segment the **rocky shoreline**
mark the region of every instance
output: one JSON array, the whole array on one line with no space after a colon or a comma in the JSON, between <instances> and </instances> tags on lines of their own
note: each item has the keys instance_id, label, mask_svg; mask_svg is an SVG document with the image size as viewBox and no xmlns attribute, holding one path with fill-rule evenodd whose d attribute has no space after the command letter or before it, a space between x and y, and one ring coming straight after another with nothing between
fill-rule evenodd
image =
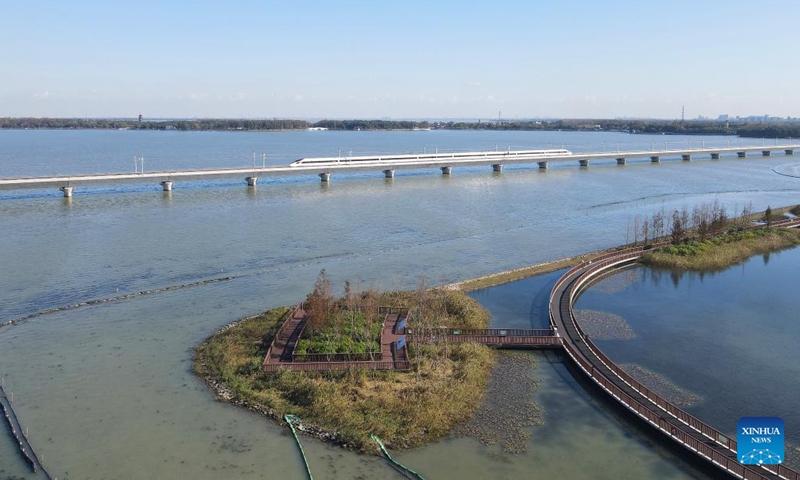
<instances>
[{"instance_id":1,"label":"rocky shoreline","mask_svg":"<svg viewBox=\"0 0 800 480\"><path fill-rule=\"evenodd\" d=\"M215 396L219 400L237 407L245 408L250 411L276 421L280 424L284 424L283 414L272 409L237 398L235 394L225 385L211 378L203 377L205 383ZM331 432L313 424L303 423L299 424L295 424L295 429L305 434L331 444L347 449L354 449L354 447L344 441L338 432ZM239 322L233 322L233 325L226 325L227 329Z\"/></svg>"},{"instance_id":2,"label":"rocky shoreline","mask_svg":"<svg viewBox=\"0 0 800 480\"><path fill-rule=\"evenodd\" d=\"M206 375L199 375L218 400L234 406L244 408L250 411L273 420L280 424L284 424L283 413L275 411L274 409L251 403L236 396L231 389L224 384ZM344 441L338 432L331 432L313 424L305 423L295 424L296 430L325 442L347 449L354 449L354 447ZM256 315L249 316L229 323L220 328L216 333L220 333L230 329L247 320L261 316L264 313Z\"/></svg>"}]
</instances>

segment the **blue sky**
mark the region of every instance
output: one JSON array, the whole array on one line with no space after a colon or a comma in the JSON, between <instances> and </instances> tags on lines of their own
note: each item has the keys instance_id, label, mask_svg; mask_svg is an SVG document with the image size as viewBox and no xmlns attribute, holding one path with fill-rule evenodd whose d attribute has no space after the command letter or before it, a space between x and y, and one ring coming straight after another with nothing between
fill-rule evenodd
<instances>
[{"instance_id":1,"label":"blue sky","mask_svg":"<svg viewBox=\"0 0 800 480\"><path fill-rule=\"evenodd\" d=\"M393 2L239 1L0 1L0 116L172 117L411 118L497 118L560 117L614 117L635 116L677 118L685 105L686 116L753 115L800 116L799 64L795 53L800 41L800 1L540 1L412 1Z\"/></svg>"}]
</instances>

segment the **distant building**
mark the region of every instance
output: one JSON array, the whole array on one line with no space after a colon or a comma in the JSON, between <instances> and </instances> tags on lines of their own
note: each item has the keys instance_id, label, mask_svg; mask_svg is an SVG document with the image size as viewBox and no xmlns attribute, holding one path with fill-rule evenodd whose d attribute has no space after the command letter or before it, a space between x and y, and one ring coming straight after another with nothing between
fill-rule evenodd
<instances>
[{"instance_id":1,"label":"distant building","mask_svg":"<svg viewBox=\"0 0 800 480\"><path fill-rule=\"evenodd\" d=\"M140 113L138 116L138 123L142 123L142 116Z\"/></svg>"}]
</instances>

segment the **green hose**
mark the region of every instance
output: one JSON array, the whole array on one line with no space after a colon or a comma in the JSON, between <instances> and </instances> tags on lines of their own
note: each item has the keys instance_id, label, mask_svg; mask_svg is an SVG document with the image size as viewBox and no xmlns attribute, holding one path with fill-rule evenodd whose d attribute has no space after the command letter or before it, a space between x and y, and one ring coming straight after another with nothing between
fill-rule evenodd
<instances>
[{"instance_id":1,"label":"green hose","mask_svg":"<svg viewBox=\"0 0 800 480\"><path fill-rule=\"evenodd\" d=\"M294 426L294 423L301 424L300 418L294 415L287 414L284 415L284 419L289 426L299 448L307 473L309 480L314 480L311 472L310 467Z\"/></svg>"},{"instance_id":2,"label":"green hose","mask_svg":"<svg viewBox=\"0 0 800 480\"><path fill-rule=\"evenodd\" d=\"M386 459L405 476L412 479L419 480L425 480L423 476L396 461L389 453L384 445L380 439L372 433L371 438L377 443Z\"/></svg>"}]
</instances>

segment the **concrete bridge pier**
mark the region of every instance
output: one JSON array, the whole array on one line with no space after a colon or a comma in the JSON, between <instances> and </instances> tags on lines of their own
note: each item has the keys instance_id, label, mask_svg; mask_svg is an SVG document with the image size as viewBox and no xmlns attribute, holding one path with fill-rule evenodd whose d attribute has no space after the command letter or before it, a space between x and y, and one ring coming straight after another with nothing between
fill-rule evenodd
<instances>
[{"instance_id":1,"label":"concrete bridge pier","mask_svg":"<svg viewBox=\"0 0 800 480\"><path fill-rule=\"evenodd\" d=\"M60 191L63 192L63 196L66 198L71 198L73 194L73 187L69 186L64 186L60 188Z\"/></svg>"},{"instance_id":2,"label":"concrete bridge pier","mask_svg":"<svg viewBox=\"0 0 800 480\"><path fill-rule=\"evenodd\" d=\"M682 154L682 160L685 161L691 161L691 154Z\"/></svg>"},{"instance_id":3,"label":"concrete bridge pier","mask_svg":"<svg viewBox=\"0 0 800 480\"><path fill-rule=\"evenodd\" d=\"M650 157L652 163L660 163L660 156L655 155Z\"/></svg>"},{"instance_id":4,"label":"concrete bridge pier","mask_svg":"<svg viewBox=\"0 0 800 480\"><path fill-rule=\"evenodd\" d=\"M627 161L626 158L622 157L618 157L620 158L616 158L616 161L618 165L626 165Z\"/></svg>"},{"instance_id":5,"label":"concrete bridge pier","mask_svg":"<svg viewBox=\"0 0 800 480\"><path fill-rule=\"evenodd\" d=\"M763 156L768 157L766 156L771 156L771 151L769 150L763 150L762 153Z\"/></svg>"},{"instance_id":6,"label":"concrete bridge pier","mask_svg":"<svg viewBox=\"0 0 800 480\"><path fill-rule=\"evenodd\" d=\"M256 187L257 185L258 177L254 176L249 176L245 178L248 187Z\"/></svg>"},{"instance_id":7,"label":"concrete bridge pier","mask_svg":"<svg viewBox=\"0 0 800 480\"><path fill-rule=\"evenodd\" d=\"M323 183L327 183L330 181L331 173L327 172L322 172L324 173L319 173L318 175Z\"/></svg>"},{"instance_id":8,"label":"concrete bridge pier","mask_svg":"<svg viewBox=\"0 0 800 480\"><path fill-rule=\"evenodd\" d=\"M452 169L452 167L450 166L443 166L445 167L440 167L440 169L443 175L451 175Z\"/></svg>"},{"instance_id":9,"label":"concrete bridge pier","mask_svg":"<svg viewBox=\"0 0 800 480\"><path fill-rule=\"evenodd\" d=\"M163 191L167 192L172 191L173 182L170 180L166 180L161 182L160 183L163 189Z\"/></svg>"},{"instance_id":10,"label":"concrete bridge pier","mask_svg":"<svg viewBox=\"0 0 800 480\"><path fill-rule=\"evenodd\" d=\"M548 168L549 162L547 161L539 161L538 164L539 169L544 170L545 170Z\"/></svg>"},{"instance_id":11,"label":"concrete bridge pier","mask_svg":"<svg viewBox=\"0 0 800 480\"><path fill-rule=\"evenodd\" d=\"M712 160L716 160L720 159L720 154L718 153L711 153L711 158Z\"/></svg>"},{"instance_id":12,"label":"concrete bridge pier","mask_svg":"<svg viewBox=\"0 0 800 480\"><path fill-rule=\"evenodd\" d=\"M579 161L579 165L582 167L588 167L590 162L590 160L588 159L580 159Z\"/></svg>"},{"instance_id":13,"label":"concrete bridge pier","mask_svg":"<svg viewBox=\"0 0 800 480\"><path fill-rule=\"evenodd\" d=\"M492 166L493 172L502 172L503 168L503 165L501 164L493 164Z\"/></svg>"},{"instance_id":14,"label":"concrete bridge pier","mask_svg":"<svg viewBox=\"0 0 800 480\"><path fill-rule=\"evenodd\" d=\"M737 152L737 157L740 158L745 158L747 156L747 152L745 151L739 151L741 152Z\"/></svg>"},{"instance_id":15,"label":"concrete bridge pier","mask_svg":"<svg viewBox=\"0 0 800 480\"><path fill-rule=\"evenodd\" d=\"M383 170L383 172L385 176L385 178L394 178L395 176L395 170L391 169L385 169L387 170Z\"/></svg>"},{"instance_id":16,"label":"concrete bridge pier","mask_svg":"<svg viewBox=\"0 0 800 480\"><path fill-rule=\"evenodd\" d=\"M788 155L793 155L793 149L785 149L785 154Z\"/></svg>"}]
</instances>

